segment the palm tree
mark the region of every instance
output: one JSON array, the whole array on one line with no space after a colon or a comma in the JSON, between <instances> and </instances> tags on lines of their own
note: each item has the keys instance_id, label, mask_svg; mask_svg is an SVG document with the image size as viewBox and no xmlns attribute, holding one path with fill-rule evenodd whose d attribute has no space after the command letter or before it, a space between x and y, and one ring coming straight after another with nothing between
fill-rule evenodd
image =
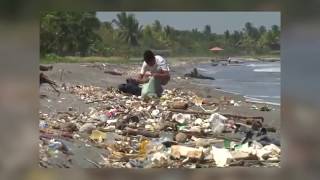
<instances>
[{"instance_id":1,"label":"palm tree","mask_svg":"<svg viewBox=\"0 0 320 180\"><path fill-rule=\"evenodd\" d=\"M138 44L138 38L140 37L142 30L142 26L140 26L138 21L133 14L130 14L128 15L124 12L117 14L117 19L114 19L112 22L116 24L118 26L119 30L119 38L133 46L137 46Z\"/></svg>"},{"instance_id":2,"label":"palm tree","mask_svg":"<svg viewBox=\"0 0 320 180\"><path fill-rule=\"evenodd\" d=\"M271 28L273 33L279 33L280 32L279 28L280 29L278 25L273 25Z\"/></svg>"},{"instance_id":3,"label":"palm tree","mask_svg":"<svg viewBox=\"0 0 320 180\"><path fill-rule=\"evenodd\" d=\"M253 27L252 23L251 22L247 22L246 24L245 22L245 27L244 31L249 35L252 33Z\"/></svg>"},{"instance_id":4,"label":"palm tree","mask_svg":"<svg viewBox=\"0 0 320 180\"><path fill-rule=\"evenodd\" d=\"M265 31L267 31L265 26L260 26L259 29L260 36L265 33L267 32Z\"/></svg>"},{"instance_id":5,"label":"palm tree","mask_svg":"<svg viewBox=\"0 0 320 180\"><path fill-rule=\"evenodd\" d=\"M159 20L155 20L152 26L154 31L159 32L163 31L162 30L162 26Z\"/></svg>"},{"instance_id":6,"label":"palm tree","mask_svg":"<svg viewBox=\"0 0 320 180\"><path fill-rule=\"evenodd\" d=\"M255 27L253 26L251 22L247 22L245 25L245 26L244 30L249 37L255 39L253 40L258 40L258 39L260 35L259 30Z\"/></svg>"},{"instance_id":7,"label":"palm tree","mask_svg":"<svg viewBox=\"0 0 320 180\"><path fill-rule=\"evenodd\" d=\"M174 32L174 28L169 26L170 25L168 25L164 27L164 31L167 37L171 37L172 36Z\"/></svg>"},{"instance_id":8,"label":"palm tree","mask_svg":"<svg viewBox=\"0 0 320 180\"><path fill-rule=\"evenodd\" d=\"M209 25L205 25L205 27L203 33L208 36L209 35L211 34L211 26Z\"/></svg>"},{"instance_id":9,"label":"palm tree","mask_svg":"<svg viewBox=\"0 0 320 180\"><path fill-rule=\"evenodd\" d=\"M230 37L230 33L229 30L226 30L224 33L225 38L227 41Z\"/></svg>"}]
</instances>

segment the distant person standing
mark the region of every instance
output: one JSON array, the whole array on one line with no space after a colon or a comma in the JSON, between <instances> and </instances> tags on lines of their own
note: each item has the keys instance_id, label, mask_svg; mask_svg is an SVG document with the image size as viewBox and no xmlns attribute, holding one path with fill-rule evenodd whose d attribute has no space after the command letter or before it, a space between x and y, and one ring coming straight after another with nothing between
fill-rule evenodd
<instances>
[{"instance_id":1,"label":"distant person standing","mask_svg":"<svg viewBox=\"0 0 320 180\"><path fill-rule=\"evenodd\" d=\"M154 55L154 53L150 50L148 50L144 52L144 59L138 79L141 83L145 83L149 82L150 79L153 78L155 79L156 88L156 92L158 96L162 96L161 95L163 91L162 85L166 85L169 81L170 80L170 76L169 71L170 71L169 66L167 62L164 58L159 55Z\"/></svg>"},{"instance_id":2,"label":"distant person standing","mask_svg":"<svg viewBox=\"0 0 320 180\"><path fill-rule=\"evenodd\" d=\"M231 57L228 57L227 60L230 65L231 62Z\"/></svg>"}]
</instances>

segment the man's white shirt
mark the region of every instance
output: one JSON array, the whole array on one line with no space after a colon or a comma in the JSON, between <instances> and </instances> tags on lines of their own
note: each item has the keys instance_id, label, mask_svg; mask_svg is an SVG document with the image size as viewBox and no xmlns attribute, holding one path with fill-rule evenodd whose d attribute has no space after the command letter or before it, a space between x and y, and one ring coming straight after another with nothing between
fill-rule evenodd
<instances>
[{"instance_id":1,"label":"man's white shirt","mask_svg":"<svg viewBox=\"0 0 320 180\"><path fill-rule=\"evenodd\" d=\"M145 74L145 72L150 71L152 73L160 72L161 68L164 71L170 71L169 65L168 64L166 60L162 57L158 55L156 55L155 58L156 63L152 66L150 66L145 62L144 61L141 69L141 73L140 71L141 74Z\"/></svg>"}]
</instances>

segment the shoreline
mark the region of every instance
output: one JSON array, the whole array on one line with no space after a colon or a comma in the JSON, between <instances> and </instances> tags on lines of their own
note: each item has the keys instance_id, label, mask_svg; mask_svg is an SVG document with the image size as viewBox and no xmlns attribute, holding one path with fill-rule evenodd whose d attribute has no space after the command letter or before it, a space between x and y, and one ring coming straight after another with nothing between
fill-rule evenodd
<instances>
[{"instance_id":1,"label":"shoreline","mask_svg":"<svg viewBox=\"0 0 320 180\"><path fill-rule=\"evenodd\" d=\"M68 63L101 63L122 64L133 64L138 63L141 61L141 57L131 57L127 59L123 57L113 56L109 57L97 56L79 57L75 56L66 56L64 57L54 57L57 59L44 58L40 58L40 63L43 64L47 64ZM204 57L198 56L191 57L185 56L168 56L170 57L163 56L169 60L174 60L170 63L176 64L191 63L196 63L211 62L212 59L216 58L220 58L223 56L215 56L214 54L211 56L202 56ZM234 56L229 56L232 58L237 59L241 59L242 61L246 61L255 62L253 61L269 62L280 61L281 57L280 55L242 55L238 56L236 55Z\"/></svg>"},{"instance_id":2,"label":"shoreline","mask_svg":"<svg viewBox=\"0 0 320 180\"><path fill-rule=\"evenodd\" d=\"M230 93L216 87L200 86L196 84L197 79L178 79L178 77L182 77L186 73L188 68L192 68L195 64L199 64L199 62L194 62L188 63L184 62L171 65L171 79L168 84L163 88L168 89L172 89L177 88L186 91L192 91L201 97L213 102L219 102L222 97L228 97L236 102L240 101L242 105L240 107L230 106L225 107L224 112L240 114L246 116L263 116L270 125L275 127L280 128L280 111L281 105L270 105L265 103L247 102L245 97L243 95ZM135 65L125 64L83 63L57 63L53 65L53 70L45 73L52 80L58 83L59 85L64 83L73 84L90 85L105 88L112 87L117 88L119 84L125 83L126 78L130 78L135 77L141 67L135 63ZM83 111L87 111L88 106L79 104L76 100L70 100L69 104L46 102L41 100L41 110L44 111L50 112L62 109L67 109L68 105L77 107ZM266 105L276 110L267 113L251 109L253 105L259 108ZM103 69L114 70L123 72L123 76L117 76L104 73ZM50 90L50 96L48 97L55 99L59 99L54 92ZM205 61L201 61L200 63L206 63ZM44 90L45 86L40 88ZM48 90L44 92L47 94ZM65 95L68 97L72 95ZM50 89L50 87L46 88Z\"/></svg>"},{"instance_id":3,"label":"shoreline","mask_svg":"<svg viewBox=\"0 0 320 180\"><path fill-rule=\"evenodd\" d=\"M220 91L233 94L236 95L242 96L246 99L244 100L251 103L264 104L276 106L279 106L280 108L281 104L281 103L272 102L265 100L261 99L248 96L240 94L240 93L228 91L228 90L221 89L217 89L215 90Z\"/></svg>"},{"instance_id":4,"label":"shoreline","mask_svg":"<svg viewBox=\"0 0 320 180\"><path fill-rule=\"evenodd\" d=\"M63 90L63 86L67 87L81 85L89 86L88 91L92 88L93 92L96 86L102 92L110 87L117 88L118 85L126 82L126 78L133 77L140 67L140 65L116 64L90 63L60 63L53 65L53 70L44 72L49 78L57 83L61 92L59 96L49 85L44 84L40 87L39 114L47 117L48 123L51 117L59 118L59 127L64 127L69 124L64 122L65 115L71 113L77 116L81 114L89 114L95 108L99 107L108 108L118 105L112 102L124 101L117 99L106 104L97 102L91 103L87 103L76 94ZM246 117L261 117L263 120L263 126L274 128L275 132L270 132L270 136L281 139L281 131L280 106L267 105L269 111L260 111L265 104L259 104L250 102L246 102L244 96L221 91L221 89L211 87L200 86L192 83L195 79L176 79L185 73L186 66L193 66L194 63L187 64L172 67L172 80L163 89L179 89L186 93L190 91L210 103L207 104L203 103L204 110L212 110L217 109L216 113L223 114ZM72 166L77 167L92 167L92 164L82 160L84 155L96 162L102 161L100 157L96 156L95 152L105 152L105 150L95 146L87 146L81 141L63 141L66 145L72 149L75 155L72 156L73 162ZM103 73L106 70L119 71L123 73L121 76ZM193 109L201 111L201 109L192 105ZM193 101L188 99L189 103L193 103ZM233 136L239 137L239 133ZM118 133L111 132L113 135ZM55 166L54 162L51 166Z\"/></svg>"},{"instance_id":5,"label":"shoreline","mask_svg":"<svg viewBox=\"0 0 320 180\"><path fill-rule=\"evenodd\" d=\"M281 100L278 104L278 102L273 102L266 100L248 96L245 95L237 92L233 92L213 85L209 85L201 84L201 86L205 86L209 88L213 88L217 91L228 94L229 95L231 94L235 96L242 97L241 99L243 99L248 102L258 104L264 104L269 105L281 107ZM180 73L184 71L181 69L190 69L194 67L196 65L205 64L209 64L212 62L209 60L205 61L195 62L194 61L191 63L186 63L174 64L173 66L178 69L182 78L184 74ZM267 62L265 61L258 60L252 61L252 60L249 60L244 62L244 63L253 62ZM200 85L196 82L191 80L193 84Z\"/></svg>"},{"instance_id":6,"label":"shoreline","mask_svg":"<svg viewBox=\"0 0 320 180\"><path fill-rule=\"evenodd\" d=\"M190 63L182 65L175 66L172 81L168 88L172 88L179 87L182 89L187 89L195 92L199 96L217 101L217 103L222 96L228 97L237 102L240 101L242 105L240 107L230 106L225 108L224 113L235 113L239 115L250 116L263 116L265 119L265 121L268 125L276 127L280 131L280 126L281 116L280 118L281 103L277 104L262 102L257 102L251 101L243 95L238 93L232 92L222 89L218 87L201 85L200 87L197 83L197 80L192 78L187 80L183 79L177 80L177 77L183 77L184 73L186 73L186 69L192 68L196 64L200 63ZM274 110L267 112L263 112L258 110L252 109L254 107L259 109L264 106L266 106Z\"/></svg>"}]
</instances>

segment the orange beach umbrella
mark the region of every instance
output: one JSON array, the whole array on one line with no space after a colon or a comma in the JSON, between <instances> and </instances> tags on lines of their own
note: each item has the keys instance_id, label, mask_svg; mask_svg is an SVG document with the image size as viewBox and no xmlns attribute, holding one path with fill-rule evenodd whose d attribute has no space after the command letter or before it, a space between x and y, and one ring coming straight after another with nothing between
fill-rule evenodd
<instances>
[{"instance_id":1,"label":"orange beach umbrella","mask_svg":"<svg viewBox=\"0 0 320 180\"><path fill-rule=\"evenodd\" d=\"M208 50L213 51L220 51L225 50L219 47L214 47Z\"/></svg>"}]
</instances>

